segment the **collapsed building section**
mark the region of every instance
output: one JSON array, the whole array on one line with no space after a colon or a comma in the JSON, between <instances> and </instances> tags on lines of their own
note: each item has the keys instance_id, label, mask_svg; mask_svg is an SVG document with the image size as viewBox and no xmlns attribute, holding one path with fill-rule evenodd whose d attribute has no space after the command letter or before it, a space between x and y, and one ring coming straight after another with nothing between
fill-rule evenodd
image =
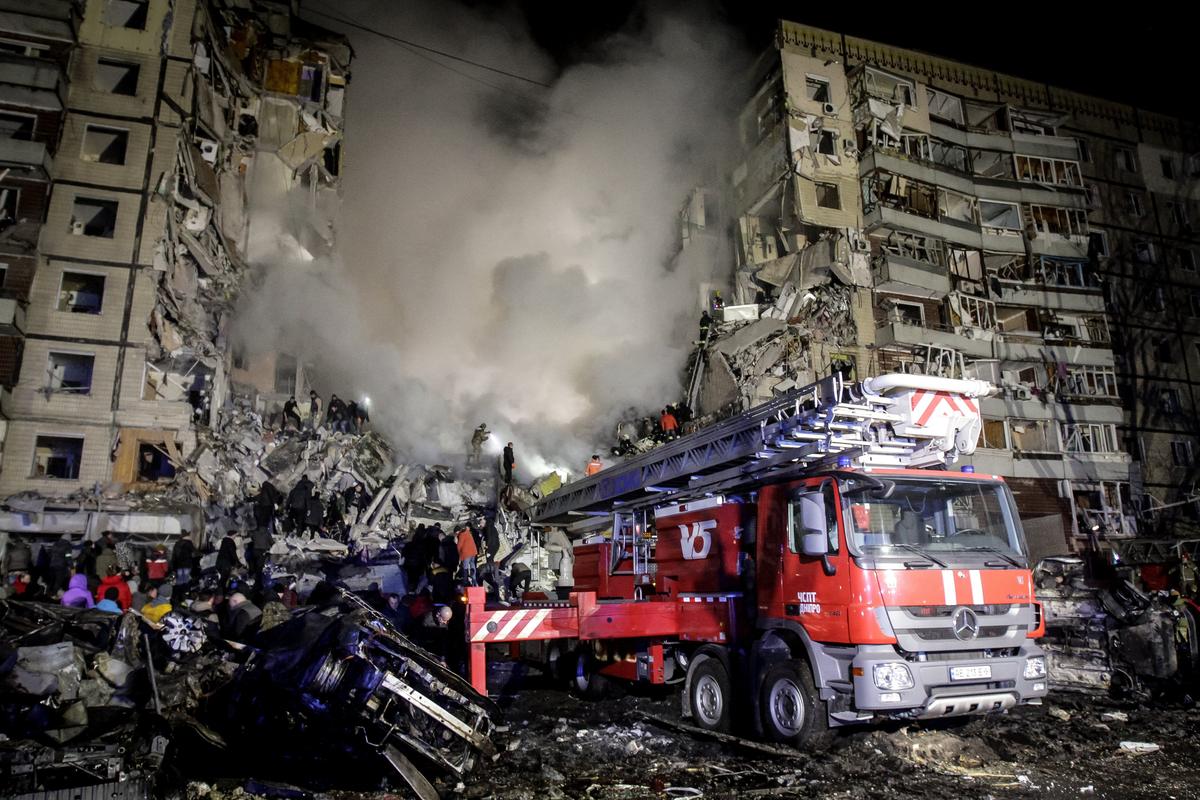
<instances>
[{"instance_id":1,"label":"collapsed building section","mask_svg":"<svg viewBox=\"0 0 1200 800\"><path fill-rule=\"evenodd\" d=\"M186 0L119 3L42 3L61 18L61 26L28 24L26 33L44 43L66 70L59 86L30 65L4 67L40 88L43 107L56 88L61 105L45 114L61 123L61 135L40 148L53 182L37 248L21 328L27 335L15 380L3 395L5 426L0 496L27 496L11 504L3 529L26 534L92 533L104 529L159 536L197 530L198 505L222 494L212 460L230 426L277 409L280 394L303 388L304 370L292 359L271 353L268 369L231 360L228 333L232 304L249 275L250 182L261 177L282 187L307 187L311 203L337 204L344 98L351 53L345 38L297 19L287 4ZM316 230L302 246L312 254L332 247L332 230ZM8 241L32 245L24 223L9 227ZM115 14L117 6L135 8L135 15Z\"/></svg>"},{"instance_id":2,"label":"collapsed building section","mask_svg":"<svg viewBox=\"0 0 1200 800\"><path fill-rule=\"evenodd\" d=\"M1078 137L1066 134L1073 114L1049 110L1044 88L1006 77L1003 91L968 89L997 83L989 72L783 21L774 48L761 57L752 74L752 95L739 120L743 147L722 190L700 189L708 206L728 208L737 253L732 296L705 303L714 322L702 322L700 351L691 365L688 402L700 418L739 410L831 373L866 375L899 372L989 380L1002 392L981 402L985 427L972 462L978 470L1006 476L1016 494L1036 556L1134 537L1147 505L1130 477L1119 373L1103 279L1109 254L1104 233L1092 228L1087 161Z\"/></svg>"}]
</instances>

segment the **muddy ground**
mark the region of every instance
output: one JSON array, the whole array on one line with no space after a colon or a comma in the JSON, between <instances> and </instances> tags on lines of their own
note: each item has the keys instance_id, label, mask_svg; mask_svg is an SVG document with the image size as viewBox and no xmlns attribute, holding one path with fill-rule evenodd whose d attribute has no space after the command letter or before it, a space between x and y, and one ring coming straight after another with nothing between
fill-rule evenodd
<instances>
[{"instance_id":1,"label":"muddy ground","mask_svg":"<svg viewBox=\"0 0 1200 800\"><path fill-rule=\"evenodd\" d=\"M537 671L493 661L489 684L505 710L508 731L499 739L504 752L494 763L482 765L465 784L439 783L444 798L495 798L539 800L543 798L697 798L802 797L865 798L1153 798L1157 800L1200 798L1200 707L1177 701L1154 706L1136 703L1096 702L1084 696L1058 693L1040 707L1022 707L1002 716L860 729L838 736L827 752L812 754L786 750L767 752L677 731L653 718L681 722L678 696L667 692L626 693L597 702L583 701L552 687ZM192 785L191 797L245 797L241 787ZM1133 754L1121 749L1123 740L1159 745L1157 753ZM355 799L405 797L404 793L333 793L323 796Z\"/></svg>"}]
</instances>

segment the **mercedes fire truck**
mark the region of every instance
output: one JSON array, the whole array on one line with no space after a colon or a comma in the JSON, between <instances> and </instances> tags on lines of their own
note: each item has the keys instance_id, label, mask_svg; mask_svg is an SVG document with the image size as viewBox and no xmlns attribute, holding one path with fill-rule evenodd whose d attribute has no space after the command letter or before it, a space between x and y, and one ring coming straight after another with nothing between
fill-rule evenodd
<instances>
[{"instance_id":1,"label":"mercedes fire truck","mask_svg":"<svg viewBox=\"0 0 1200 800\"><path fill-rule=\"evenodd\" d=\"M973 451L982 425L977 401L995 390L987 382L902 374L850 382L836 375L559 489L530 509L535 525L563 525L580 543L575 547L574 590L567 601L490 605L482 588L468 589L467 629L472 683L485 692L487 647L505 643L513 655L537 659L584 695L595 695L613 678L681 686L684 712L702 728L725 732L737 725L773 740L799 746L813 743L835 727L888 718L933 718L990 713L1040 701L1047 691L1046 659L1035 640L1044 632L1015 501L1002 478L948 467Z\"/></svg>"}]
</instances>

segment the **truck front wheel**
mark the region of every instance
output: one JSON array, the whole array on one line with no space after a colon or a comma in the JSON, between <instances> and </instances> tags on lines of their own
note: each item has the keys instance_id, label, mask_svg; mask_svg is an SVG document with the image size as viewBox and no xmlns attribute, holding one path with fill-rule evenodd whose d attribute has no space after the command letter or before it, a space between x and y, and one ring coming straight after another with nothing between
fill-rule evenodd
<instances>
[{"instance_id":1,"label":"truck front wheel","mask_svg":"<svg viewBox=\"0 0 1200 800\"><path fill-rule=\"evenodd\" d=\"M824 743L828 733L828 721L824 705L821 701L807 663L799 660L789 660L772 666L767 671L760 690L760 713L764 734L771 741L789 744L798 748L818 746Z\"/></svg>"},{"instance_id":2,"label":"truck front wheel","mask_svg":"<svg viewBox=\"0 0 1200 800\"><path fill-rule=\"evenodd\" d=\"M731 727L732 682L723 663L719 658L707 657L692 662L688 681L689 703L692 715L698 726L707 730L727 733Z\"/></svg>"},{"instance_id":3,"label":"truck front wheel","mask_svg":"<svg viewBox=\"0 0 1200 800\"><path fill-rule=\"evenodd\" d=\"M573 673L570 678L569 688L579 697L590 700L598 700L606 695L608 688L607 678L598 672L600 664L589 649L582 647L575 651L572 661Z\"/></svg>"}]
</instances>

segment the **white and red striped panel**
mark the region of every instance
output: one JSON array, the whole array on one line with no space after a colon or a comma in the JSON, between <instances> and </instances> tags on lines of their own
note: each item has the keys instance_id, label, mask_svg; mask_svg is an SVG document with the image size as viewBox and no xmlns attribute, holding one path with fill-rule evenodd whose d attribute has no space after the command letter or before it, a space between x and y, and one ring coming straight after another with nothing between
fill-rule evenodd
<instances>
[{"instance_id":1,"label":"white and red striped panel","mask_svg":"<svg viewBox=\"0 0 1200 800\"><path fill-rule=\"evenodd\" d=\"M562 635L558 629L552 614L555 609L546 608L534 609L511 609L486 612L481 623L471 636L471 642L505 642L552 638L557 638Z\"/></svg>"},{"instance_id":2,"label":"white and red striped panel","mask_svg":"<svg viewBox=\"0 0 1200 800\"><path fill-rule=\"evenodd\" d=\"M961 395L939 391L917 390L912 393L910 400L912 415L912 423L918 426L926 426L936 415L943 416L959 413L968 416L977 416L979 412L978 407L974 399Z\"/></svg>"}]
</instances>

